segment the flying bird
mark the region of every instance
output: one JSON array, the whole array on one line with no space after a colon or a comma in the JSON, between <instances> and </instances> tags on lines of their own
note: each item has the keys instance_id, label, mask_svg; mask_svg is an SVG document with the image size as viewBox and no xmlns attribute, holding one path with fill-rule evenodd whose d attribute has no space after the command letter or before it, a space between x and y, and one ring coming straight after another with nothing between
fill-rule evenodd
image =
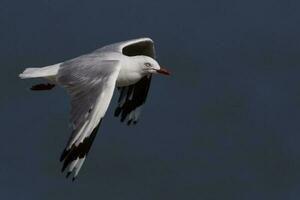
<instances>
[{"instance_id":1,"label":"flying bird","mask_svg":"<svg viewBox=\"0 0 300 200\"><path fill-rule=\"evenodd\" d=\"M158 74L169 75L168 71L160 66L155 59L155 51L153 41L149 38L140 38L112 44L105 46L90 53L56 64L39 68L27 68L18 76L23 79L30 78L46 78L48 83L32 86L31 90L49 90L58 85L66 89L71 98L71 115L70 120L72 132L65 148L60 157L60 161L63 162L62 173L67 169L66 178L73 174L72 180L75 180L85 160L97 133L99 127L108 107L113 95L115 88L117 88L120 94L117 107L115 110L114 115L129 125L138 123L141 108L144 104L146 100L151 81L152 74Z\"/></svg>"}]
</instances>

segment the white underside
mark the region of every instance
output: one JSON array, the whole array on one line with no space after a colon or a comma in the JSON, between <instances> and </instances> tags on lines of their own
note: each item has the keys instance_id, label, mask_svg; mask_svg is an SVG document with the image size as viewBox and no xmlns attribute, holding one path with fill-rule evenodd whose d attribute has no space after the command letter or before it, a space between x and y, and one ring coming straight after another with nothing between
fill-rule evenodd
<instances>
[{"instance_id":1,"label":"white underside","mask_svg":"<svg viewBox=\"0 0 300 200\"><path fill-rule=\"evenodd\" d=\"M59 68L62 63L52 65L48 66L39 68L27 68L18 76L22 79L33 78L44 78L52 82L52 83L56 83L56 76L58 72ZM128 86L134 84L140 80L143 76L142 74L137 72L134 70L132 70L132 67L134 67L134 64L126 64L130 61L127 57L122 57L122 60L125 61L119 73L118 77L116 81L116 86L119 87Z\"/></svg>"}]
</instances>

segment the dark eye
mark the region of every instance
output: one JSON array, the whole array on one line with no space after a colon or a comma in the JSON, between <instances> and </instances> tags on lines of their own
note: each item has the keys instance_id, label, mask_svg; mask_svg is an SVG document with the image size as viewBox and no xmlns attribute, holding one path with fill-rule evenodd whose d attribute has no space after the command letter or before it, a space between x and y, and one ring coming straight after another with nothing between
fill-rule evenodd
<instances>
[{"instance_id":1,"label":"dark eye","mask_svg":"<svg viewBox=\"0 0 300 200\"><path fill-rule=\"evenodd\" d=\"M147 67L151 67L152 65L151 64L147 62L148 63L145 63L146 68Z\"/></svg>"}]
</instances>

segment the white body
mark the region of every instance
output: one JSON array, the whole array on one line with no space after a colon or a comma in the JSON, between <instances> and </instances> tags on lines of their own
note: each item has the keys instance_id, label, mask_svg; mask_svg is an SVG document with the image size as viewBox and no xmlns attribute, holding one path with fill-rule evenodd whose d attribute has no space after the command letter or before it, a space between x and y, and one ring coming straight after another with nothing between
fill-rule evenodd
<instances>
[{"instance_id":1,"label":"white body","mask_svg":"<svg viewBox=\"0 0 300 200\"><path fill-rule=\"evenodd\" d=\"M74 178L76 177L85 159L94 136L97 131L102 118L103 118L111 100L115 87L123 87L122 94L119 102L119 106L122 110L127 103L137 103L141 101L134 109L128 110L125 116L130 121L137 121L141 105L144 104L147 93L150 85L151 75L161 69L157 62L152 57L154 57L154 50L153 41L148 38L142 38L131 40L106 46L95 51L61 63L40 68L27 68L18 76L23 79L41 77L65 88L71 97L71 116L72 134L60 161L64 161L63 170L68 166L68 174L74 171ZM136 83L143 78L147 78L146 82L141 82L143 90L139 86L136 92L134 89L129 90L125 87ZM128 56L123 54L123 49L128 47L132 48L130 52L135 51L137 56ZM135 95L142 95L141 98L137 98L130 102ZM146 49L150 56L143 55ZM141 45L145 49L140 49ZM141 54L139 54L139 50L141 50Z\"/></svg>"},{"instance_id":2,"label":"white body","mask_svg":"<svg viewBox=\"0 0 300 200\"><path fill-rule=\"evenodd\" d=\"M114 52L112 53L100 53L99 56L100 57L104 60L116 60L120 61L121 65L121 69L120 69L116 83L116 86L119 87L131 85L135 83L141 79L145 74L140 73L140 70L139 63L134 61L137 60L133 57L129 57L122 54L120 53ZM26 68L23 73L22 73L18 76L23 79L30 78L37 78L41 77L49 80L52 82L57 84L56 77L57 74L62 63L52 65L48 66L39 68Z\"/></svg>"}]
</instances>

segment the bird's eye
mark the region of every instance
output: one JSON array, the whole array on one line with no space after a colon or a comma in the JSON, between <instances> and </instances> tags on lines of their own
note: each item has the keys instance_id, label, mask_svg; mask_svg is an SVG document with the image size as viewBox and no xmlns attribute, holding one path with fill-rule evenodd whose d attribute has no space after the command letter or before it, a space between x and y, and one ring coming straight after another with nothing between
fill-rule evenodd
<instances>
[{"instance_id":1,"label":"bird's eye","mask_svg":"<svg viewBox=\"0 0 300 200\"><path fill-rule=\"evenodd\" d=\"M152 65L151 64L147 62L148 63L145 63L146 68L147 67L151 67Z\"/></svg>"}]
</instances>

